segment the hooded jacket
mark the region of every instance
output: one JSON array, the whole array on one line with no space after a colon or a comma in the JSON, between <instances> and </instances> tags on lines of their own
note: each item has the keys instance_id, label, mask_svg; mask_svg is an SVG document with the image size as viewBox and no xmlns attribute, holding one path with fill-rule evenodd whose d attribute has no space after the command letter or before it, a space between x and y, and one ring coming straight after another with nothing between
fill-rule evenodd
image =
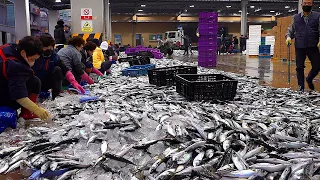
<instances>
[{"instance_id":1,"label":"hooded jacket","mask_svg":"<svg viewBox=\"0 0 320 180\"><path fill-rule=\"evenodd\" d=\"M101 65L104 61L105 63L105 58L101 48L97 47L93 53L93 64L94 68L99 69L101 69Z\"/></svg>"},{"instance_id":2,"label":"hooded jacket","mask_svg":"<svg viewBox=\"0 0 320 180\"><path fill-rule=\"evenodd\" d=\"M56 42L56 44L66 44L66 42L67 44L65 35L64 30L64 26L62 25L57 24L55 27L54 33L54 37Z\"/></svg>"},{"instance_id":3,"label":"hooded jacket","mask_svg":"<svg viewBox=\"0 0 320 180\"><path fill-rule=\"evenodd\" d=\"M26 86L26 82L33 77L33 72L28 63L22 56L18 53L16 44L6 44L2 50L3 53L7 59L5 71L7 79L4 74L3 69L4 61L0 56L0 70L1 68L0 77L0 106L4 106L12 103L9 102L15 101L22 98L28 97L28 91ZM14 107L17 108L19 107Z\"/></svg>"}]
</instances>

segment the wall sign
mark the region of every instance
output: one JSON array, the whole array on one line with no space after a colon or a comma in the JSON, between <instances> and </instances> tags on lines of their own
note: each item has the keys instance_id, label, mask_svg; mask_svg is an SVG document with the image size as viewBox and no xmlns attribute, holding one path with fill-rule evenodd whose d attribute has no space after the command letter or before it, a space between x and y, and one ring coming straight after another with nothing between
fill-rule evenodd
<instances>
[{"instance_id":1,"label":"wall sign","mask_svg":"<svg viewBox=\"0 0 320 180\"><path fill-rule=\"evenodd\" d=\"M92 12L92 8L81 8L81 18L80 16L81 22L81 31L85 33L89 33L93 32Z\"/></svg>"},{"instance_id":2,"label":"wall sign","mask_svg":"<svg viewBox=\"0 0 320 180\"><path fill-rule=\"evenodd\" d=\"M93 32L93 25L92 20L82 20L81 23L81 31L86 33L90 33Z\"/></svg>"},{"instance_id":3,"label":"wall sign","mask_svg":"<svg viewBox=\"0 0 320 180\"><path fill-rule=\"evenodd\" d=\"M81 8L81 20L92 20L92 8Z\"/></svg>"}]
</instances>

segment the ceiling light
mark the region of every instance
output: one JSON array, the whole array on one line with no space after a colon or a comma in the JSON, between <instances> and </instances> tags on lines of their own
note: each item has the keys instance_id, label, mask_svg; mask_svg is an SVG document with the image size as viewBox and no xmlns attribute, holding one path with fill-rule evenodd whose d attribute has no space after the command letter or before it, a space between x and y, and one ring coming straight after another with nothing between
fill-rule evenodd
<instances>
[{"instance_id":1,"label":"ceiling light","mask_svg":"<svg viewBox=\"0 0 320 180\"><path fill-rule=\"evenodd\" d=\"M286 9L290 8L290 6L285 6Z\"/></svg>"},{"instance_id":2,"label":"ceiling light","mask_svg":"<svg viewBox=\"0 0 320 180\"><path fill-rule=\"evenodd\" d=\"M250 6L250 8L255 8L255 6Z\"/></svg>"},{"instance_id":3,"label":"ceiling light","mask_svg":"<svg viewBox=\"0 0 320 180\"><path fill-rule=\"evenodd\" d=\"M271 10L270 13L274 13L276 11Z\"/></svg>"},{"instance_id":4,"label":"ceiling light","mask_svg":"<svg viewBox=\"0 0 320 180\"><path fill-rule=\"evenodd\" d=\"M194 5L191 5L188 7L193 8L194 8Z\"/></svg>"},{"instance_id":5,"label":"ceiling light","mask_svg":"<svg viewBox=\"0 0 320 180\"><path fill-rule=\"evenodd\" d=\"M54 2L61 2L61 0L57 0Z\"/></svg>"},{"instance_id":6,"label":"ceiling light","mask_svg":"<svg viewBox=\"0 0 320 180\"><path fill-rule=\"evenodd\" d=\"M146 7L146 5L142 4L141 7Z\"/></svg>"},{"instance_id":7,"label":"ceiling light","mask_svg":"<svg viewBox=\"0 0 320 180\"><path fill-rule=\"evenodd\" d=\"M241 13L242 11L241 10L237 11Z\"/></svg>"},{"instance_id":8,"label":"ceiling light","mask_svg":"<svg viewBox=\"0 0 320 180\"><path fill-rule=\"evenodd\" d=\"M140 9L137 11L141 12L144 10Z\"/></svg>"},{"instance_id":9,"label":"ceiling light","mask_svg":"<svg viewBox=\"0 0 320 180\"><path fill-rule=\"evenodd\" d=\"M233 7L229 5L225 7L230 8Z\"/></svg>"}]
</instances>

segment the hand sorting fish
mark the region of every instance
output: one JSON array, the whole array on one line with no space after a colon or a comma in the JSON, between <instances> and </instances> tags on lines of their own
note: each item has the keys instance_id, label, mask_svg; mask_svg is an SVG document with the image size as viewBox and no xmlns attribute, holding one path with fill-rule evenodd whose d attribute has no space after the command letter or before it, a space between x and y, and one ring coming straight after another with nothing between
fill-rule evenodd
<instances>
[{"instance_id":1,"label":"hand sorting fish","mask_svg":"<svg viewBox=\"0 0 320 180\"><path fill-rule=\"evenodd\" d=\"M25 127L21 125L16 129L9 129L0 135L0 174L6 174L20 169L26 178L33 179L45 178L50 179L111 179L140 180L203 179L250 179L254 180L263 179L320 179L320 94L316 93L308 94L303 94L287 89L278 89L258 85L255 79L246 76L198 67L198 73L205 74L221 73L239 81L237 95L233 101L201 102L190 102L176 92L174 87L157 87L149 84L147 76L133 77L127 77L121 76L121 70L129 65L125 63L113 65L111 75L88 87L91 93L103 100L79 103L80 95L73 95L57 97L55 101L45 101L44 104L55 116L52 124ZM164 59L151 61L158 67L168 67L180 65L196 65L192 63ZM13 144L16 139L20 140Z\"/></svg>"}]
</instances>

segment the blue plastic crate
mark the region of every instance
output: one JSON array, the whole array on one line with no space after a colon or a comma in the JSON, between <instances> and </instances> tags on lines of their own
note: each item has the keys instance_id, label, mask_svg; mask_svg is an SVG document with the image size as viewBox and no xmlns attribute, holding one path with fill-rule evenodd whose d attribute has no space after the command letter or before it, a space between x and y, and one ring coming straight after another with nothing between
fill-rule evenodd
<instances>
[{"instance_id":1,"label":"blue plastic crate","mask_svg":"<svg viewBox=\"0 0 320 180\"><path fill-rule=\"evenodd\" d=\"M132 77L137 76L146 75L148 74L148 70L154 69L155 68L155 64L148 64L146 65L142 65L132 66L129 68L127 68L122 71L122 75L125 76L130 76Z\"/></svg>"},{"instance_id":2,"label":"blue plastic crate","mask_svg":"<svg viewBox=\"0 0 320 180\"><path fill-rule=\"evenodd\" d=\"M259 59L271 59L272 58L271 54L270 56L259 56Z\"/></svg>"},{"instance_id":3,"label":"blue plastic crate","mask_svg":"<svg viewBox=\"0 0 320 180\"><path fill-rule=\"evenodd\" d=\"M271 49L271 45L259 45L259 50L270 50Z\"/></svg>"}]
</instances>

